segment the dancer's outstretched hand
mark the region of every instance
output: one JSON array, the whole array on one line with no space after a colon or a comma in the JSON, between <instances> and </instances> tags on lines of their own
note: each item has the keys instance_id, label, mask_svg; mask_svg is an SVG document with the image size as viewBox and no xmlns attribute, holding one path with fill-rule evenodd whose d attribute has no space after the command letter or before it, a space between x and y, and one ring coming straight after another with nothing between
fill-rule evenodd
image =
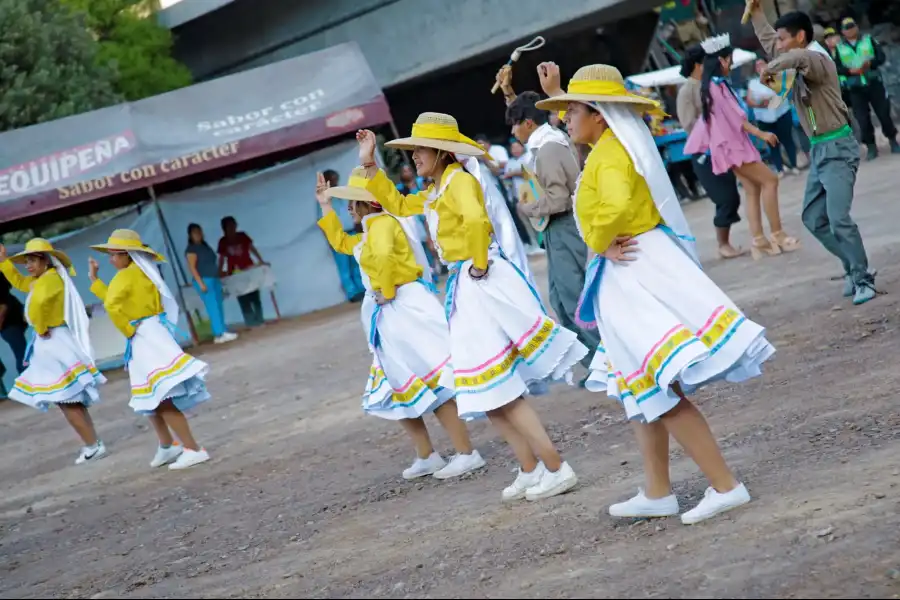
<instances>
[{"instance_id":1,"label":"dancer's outstretched hand","mask_svg":"<svg viewBox=\"0 0 900 600\"><path fill-rule=\"evenodd\" d=\"M96 281L98 277L99 265L97 261L93 257L89 257L88 262L89 278L92 282Z\"/></svg>"},{"instance_id":2,"label":"dancer's outstretched hand","mask_svg":"<svg viewBox=\"0 0 900 600\"><path fill-rule=\"evenodd\" d=\"M544 93L551 97L564 94L561 84L561 78L559 66L552 62L543 62L538 65L537 70L541 86Z\"/></svg>"},{"instance_id":3,"label":"dancer's outstretched hand","mask_svg":"<svg viewBox=\"0 0 900 600\"><path fill-rule=\"evenodd\" d=\"M776 134L770 132L766 132L762 135L762 139L770 146L774 147L779 144L779 140Z\"/></svg>"},{"instance_id":4,"label":"dancer's outstretched hand","mask_svg":"<svg viewBox=\"0 0 900 600\"><path fill-rule=\"evenodd\" d=\"M2 262L6 261L8 257L8 253L6 248L4 245L0 244L0 262Z\"/></svg>"},{"instance_id":5,"label":"dancer's outstretched hand","mask_svg":"<svg viewBox=\"0 0 900 600\"><path fill-rule=\"evenodd\" d=\"M637 252L638 242L630 236L621 236L616 238L604 254L605 259L618 263L635 261L637 257L633 255Z\"/></svg>"},{"instance_id":6,"label":"dancer's outstretched hand","mask_svg":"<svg viewBox=\"0 0 900 600\"><path fill-rule=\"evenodd\" d=\"M359 154L360 164L364 166L374 165L375 161L376 139L375 134L369 130L359 130L355 136L359 145Z\"/></svg>"},{"instance_id":7,"label":"dancer's outstretched hand","mask_svg":"<svg viewBox=\"0 0 900 600\"><path fill-rule=\"evenodd\" d=\"M329 205L330 199L325 193L326 190L330 188L330 184L324 177L323 172L317 172L317 181L315 193L317 202L323 207Z\"/></svg>"}]
</instances>

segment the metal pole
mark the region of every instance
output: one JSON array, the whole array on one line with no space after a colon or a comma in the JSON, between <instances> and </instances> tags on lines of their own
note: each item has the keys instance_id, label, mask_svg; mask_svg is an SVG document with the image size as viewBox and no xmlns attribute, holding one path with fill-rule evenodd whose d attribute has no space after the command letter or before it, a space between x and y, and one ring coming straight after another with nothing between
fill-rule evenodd
<instances>
[{"instance_id":1,"label":"metal pole","mask_svg":"<svg viewBox=\"0 0 900 600\"><path fill-rule=\"evenodd\" d=\"M189 282L180 262L175 259L176 253L173 241L153 186L149 186L147 189L156 210L168 254L172 263L174 263L173 274L175 277L179 301L187 319L193 343L198 346L199 340L193 320L185 300L181 283L178 278L179 272L186 286Z\"/></svg>"}]
</instances>

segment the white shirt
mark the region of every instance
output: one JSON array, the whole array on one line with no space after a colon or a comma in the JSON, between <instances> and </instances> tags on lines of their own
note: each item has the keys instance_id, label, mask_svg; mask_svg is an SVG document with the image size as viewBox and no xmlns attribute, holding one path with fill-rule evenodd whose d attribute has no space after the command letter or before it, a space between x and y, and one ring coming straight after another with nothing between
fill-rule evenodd
<instances>
[{"instance_id":1,"label":"white shirt","mask_svg":"<svg viewBox=\"0 0 900 600\"><path fill-rule=\"evenodd\" d=\"M492 144L488 152L489 156L497 163L502 167L508 162L510 157L506 148L501 145Z\"/></svg>"},{"instance_id":2,"label":"white shirt","mask_svg":"<svg viewBox=\"0 0 900 600\"><path fill-rule=\"evenodd\" d=\"M791 104L788 102L782 102L780 106L774 110L765 107L759 108L753 108L754 117L759 121L766 123L774 123L787 113L791 111ZM767 102L778 95L773 90L762 84L757 77L749 82L748 87L748 96L756 102Z\"/></svg>"}]
</instances>

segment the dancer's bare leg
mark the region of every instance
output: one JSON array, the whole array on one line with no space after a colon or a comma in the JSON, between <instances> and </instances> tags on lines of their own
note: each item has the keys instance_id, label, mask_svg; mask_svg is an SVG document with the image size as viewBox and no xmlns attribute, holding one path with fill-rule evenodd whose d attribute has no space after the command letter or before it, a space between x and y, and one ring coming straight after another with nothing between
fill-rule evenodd
<instances>
[{"instance_id":1,"label":"dancer's bare leg","mask_svg":"<svg viewBox=\"0 0 900 600\"><path fill-rule=\"evenodd\" d=\"M558 471L562 464L562 460L539 417L527 401L521 397L502 407L503 414L506 420L522 438L526 440L532 454L538 457L549 471L554 472ZM523 470L529 471L532 469L525 469L523 463Z\"/></svg>"},{"instance_id":2,"label":"dancer's bare leg","mask_svg":"<svg viewBox=\"0 0 900 600\"><path fill-rule=\"evenodd\" d=\"M751 181L760 189L761 202L769 224L771 232L782 232L782 226L778 198L779 178L763 162L755 162L736 167L735 171L742 177Z\"/></svg>"},{"instance_id":3,"label":"dancer's bare leg","mask_svg":"<svg viewBox=\"0 0 900 600\"><path fill-rule=\"evenodd\" d=\"M665 428L685 450L698 466L716 491L723 493L733 490L738 484L727 464L705 418L691 401L685 398L681 400L677 406L668 412L660 419Z\"/></svg>"},{"instance_id":4,"label":"dancer's bare leg","mask_svg":"<svg viewBox=\"0 0 900 600\"><path fill-rule=\"evenodd\" d=\"M157 407L156 414L162 418L168 427L178 438L186 449L194 451L199 451L200 447L194 438L187 420L183 413L175 407L171 399L166 399Z\"/></svg>"},{"instance_id":5,"label":"dancer's bare leg","mask_svg":"<svg viewBox=\"0 0 900 600\"><path fill-rule=\"evenodd\" d=\"M414 418L410 419L403 419L399 421L407 433L413 441L416 449L417 457L421 459L426 459L430 457L434 450L428 431L423 419L419 418Z\"/></svg>"},{"instance_id":6,"label":"dancer's bare leg","mask_svg":"<svg viewBox=\"0 0 900 600\"><path fill-rule=\"evenodd\" d=\"M92 446L96 444L98 440L94 426L87 407L79 403L62 403L58 404L68 422L82 440L85 446Z\"/></svg>"},{"instance_id":7,"label":"dancer's bare leg","mask_svg":"<svg viewBox=\"0 0 900 600\"><path fill-rule=\"evenodd\" d=\"M497 428L505 440L511 447L518 461L523 472L530 473L537 467L538 461L527 438L516 427L507 417L506 407L502 407L487 414L493 426Z\"/></svg>"},{"instance_id":8,"label":"dancer's bare leg","mask_svg":"<svg viewBox=\"0 0 900 600\"><path fill-rule=\"evenodd\" d=\"M170 447L175 441L169 428L162 417L156 414L148 415L148 417L158 438L160 447Z\"/></svg>"},{"instance_id":9,"label":"dancer's bare leg","mask_svg":"<svg viewBox=\"0 0 900 600\"><path fill-rule=\"evenodd\" d=\"M669 432L662 422L658 421L652 423L633 423L632 427L638 441L643 463L645 480L645 497L652 499L664 498L672 494L669 467Z\"/></svg>"},{"instance_id":10,"label":"dancer's bare leg","mask_svg":"<svg viewBox=\"0 0 900 600\"><path fill-rule=\"evenodd\" d=\"M741 168L735 168L734 171L736 176L741 183L745 193L745 210L749 228L751 235L754 239L764 236L764 232L762 222L761 199L762 188L755 181L743 175Z\"/></svg>"},{"instance_id":11,"label":"dancer's bare leg","mask_svg":"<svg viewBox=\"0 0 900 600\"><path fill-rule=\"evenodd\" d=\"M463 421L458 417L458 408L455 400L449 400L435 410L435 415L449 436L454 447L459 454L472 454L473 448L467 427Z\"/></svg>"}]
</instances>

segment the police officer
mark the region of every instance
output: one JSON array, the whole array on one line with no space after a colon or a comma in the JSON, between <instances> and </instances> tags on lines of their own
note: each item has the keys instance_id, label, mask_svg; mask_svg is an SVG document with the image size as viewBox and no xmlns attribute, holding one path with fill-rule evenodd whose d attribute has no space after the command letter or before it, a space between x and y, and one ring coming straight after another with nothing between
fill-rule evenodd
<instances>
[{"instance_id":1,"label":"police officer","mask_svg":"<svg viewBox=\"0 0 900 600\"><path fill-rule=\"evenodd\" d=\"M835 59L838 72L849 96L853 110L861 131L861 140L868 148L868 160L877 158L878 153L875 143L874 127L871 120L870 105L879 120L884 134L890 142L892 153L900 154L900 145L897 141L897 131L890 114L890 104L879 68L885 61L885 53L869 34L861 36L855 19L847 17L842 23L842 31L845 39L838 44Z\"/></svg>"}]
</instances>

